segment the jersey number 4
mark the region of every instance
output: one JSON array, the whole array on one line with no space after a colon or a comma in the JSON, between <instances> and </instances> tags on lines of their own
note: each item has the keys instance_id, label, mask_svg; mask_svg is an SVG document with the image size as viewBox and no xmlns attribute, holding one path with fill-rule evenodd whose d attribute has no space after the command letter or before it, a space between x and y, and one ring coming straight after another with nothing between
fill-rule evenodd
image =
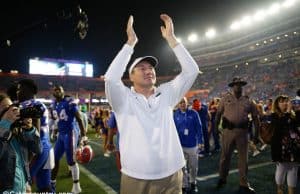
<instances>
[{"instance_id":1,"label":"jersey number 4","mask_svg":"<svg viewBox=\"0 0 300 194\"><path fill-rule=\"evenodd\" d=\"M59 119L61 120L68 121L68 115L66 113L65 109L62 109L59 114Z\"/></svg>"}]
</instances>

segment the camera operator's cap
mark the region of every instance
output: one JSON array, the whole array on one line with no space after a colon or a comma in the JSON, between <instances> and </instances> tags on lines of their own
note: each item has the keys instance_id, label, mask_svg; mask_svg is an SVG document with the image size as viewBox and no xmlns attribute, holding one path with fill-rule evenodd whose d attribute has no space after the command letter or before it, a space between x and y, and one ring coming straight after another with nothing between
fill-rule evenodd
<instances>
[{"instance_id":1,"label":"camera operator's cap","mask_svg":"<svg viewBox=\"0 0 300 194\"><path fill-rule=\"evenodd\" d=\"M156 57L150 56L143 56L145 57L140 57L135 59L134 61L130 66L129 70L128 71L130 75L132 72L132 71L137 64L143 61L147 61L148 62L154 67L156 67L158 63L158 59Z\"/></svg>"},{"instance_id":2,"label":"camera operator's cap","mask_svg":"<svg viewBox=\"0 0 300 194\"><path fill-rule=\"evenodd\" d=\"M244 86L248 83L245 81L240 77L234 77L231 83L228 84L229 87L233 87L233 86L238 84L242 86Z\"/></svg>"}]
</instances>

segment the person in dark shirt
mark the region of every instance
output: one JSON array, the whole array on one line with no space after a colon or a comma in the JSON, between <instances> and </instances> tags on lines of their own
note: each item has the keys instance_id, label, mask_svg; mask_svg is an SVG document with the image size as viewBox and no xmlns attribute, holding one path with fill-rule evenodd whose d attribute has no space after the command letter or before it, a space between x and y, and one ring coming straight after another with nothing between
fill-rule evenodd
<instances>
[{"instance_id":1,"label":"person in dark shirt","mask_svg":"<svg viewBox=\"0 0 300 194\"><path fill-rule=\"evenodd\" d=\"M288 192L290 194L296 193L297 177L297 173L300 163L300 132L297 128L297 123L294 112L292 110L292 106L289 97L284 95L279 95L275 100L272 108L271 121L271 126L274 130L273 135L271 141L271 151L272 161L276 163L275 179L277 186L277 194L284 194L283 185L287 178Z\"/></svg>"},{"instance_id":2,"label":"person in dark shirt","mask_svg":"<svg viewBox=\"0 0 300 194\"><path fill-rule=\"evenodd\" d=\"M209 138L209 131L208 131L211 124L210 119L211 121L211 116L208 110L208 106L197 99L194 99L193 101L193 105L192 107L198 114L202 124L202 130L204 142L204 153L202 150L199 154L200 157L211 155L210 149Z\"/></svg>"}]
</instances>

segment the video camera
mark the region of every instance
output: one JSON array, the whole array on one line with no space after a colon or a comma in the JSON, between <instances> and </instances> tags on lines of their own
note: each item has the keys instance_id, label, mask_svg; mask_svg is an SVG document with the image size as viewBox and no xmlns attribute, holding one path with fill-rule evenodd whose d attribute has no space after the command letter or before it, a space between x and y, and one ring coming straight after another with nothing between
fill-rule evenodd
<instances>
[{"instance_id":1,"label":"video camera","mask_svg":"<svg viewBox=\"0 0 300 194\"><path fill-rule=\"evenodd\" d=\"M15 104L11 105L20 108L20 119L19 119L13 123L13 126L17 128L21 128L23 125L23 120L24 118L28 118L37 119L42 117L44 111L42 107L42 104L37 104L32 106L24 107L20 104Z\"/></svg>"},{"instance_id":2,"label":"video camera","mask_svg":"<svg viewBox=\"0 0 300 194\"><path fill-rule=\"evenodd\" d=\"M23 106L19 104L15 104L20 108L20 118L39 118L43 116L44 111L42 105L43 104L39 104L32 106L28 106L30 107L23 108Z\"/></svg>"},{"instance_id":3,"label":"video camera","mask_svg":"<svg viewBox=\"0 0 300 194\"><path fill-rule=\"evenodd\" d=\"M19 128L23 126L23 119L26 118L30 118L34 119L35 118L39 118L43 116L44 111L42 105L43 104L38 104L24 108L21 104L17 103L10 105L7 109L3 110L3 111L0 115L0 119L1 119L5 112L11 107L18 107L20 110L20 118L13 123L12 128Z\"/></svg>"},{"instance_id":4,"label":"video camera","mask_svg":"<svg viewBox=\"0 0 300 194\"><path fill-rule=\"evenodd\" d=\"M300 103L300 99L295 99L297 98L293 99L292 98L291 102L293 106L297 106L298 105L299 107Z\"/></svg>"}]
</instances>

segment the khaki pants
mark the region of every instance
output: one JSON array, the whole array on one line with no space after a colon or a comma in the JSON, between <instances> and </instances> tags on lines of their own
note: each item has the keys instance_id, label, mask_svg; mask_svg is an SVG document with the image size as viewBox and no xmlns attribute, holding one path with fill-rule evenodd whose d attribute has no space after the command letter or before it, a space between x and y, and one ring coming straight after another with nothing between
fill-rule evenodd
<instances>
[{"instance_id":1,"label":"khaki pants","mask_svg":"<svg viewBox=\"0 0 300 194\"><path fill-rule=\"evenodd\" d=\"M226 180L229 171L232 154L235 148L238 150L238 160L239 178L239 182L241 186L248 186L247 171L248 173L248 131L245 129L235 129L231 130L225 129L222 135L222 150L220 158L219 169L220 179L225 180Z\"/></svg>"},{"instance_id":2,"label":"khaki pants","mask_svg":"<svg viewBox=\"0 0 300 194\"><path fill-rule=\"evenodd\" d=\"M123 194L181 194L182 192L182 171L181 169L172 175L165 178L154 180L146 180L133 178L126 175L122 173L121 180L121 186L120 193Z\"/></svg>"}]
</instances>

